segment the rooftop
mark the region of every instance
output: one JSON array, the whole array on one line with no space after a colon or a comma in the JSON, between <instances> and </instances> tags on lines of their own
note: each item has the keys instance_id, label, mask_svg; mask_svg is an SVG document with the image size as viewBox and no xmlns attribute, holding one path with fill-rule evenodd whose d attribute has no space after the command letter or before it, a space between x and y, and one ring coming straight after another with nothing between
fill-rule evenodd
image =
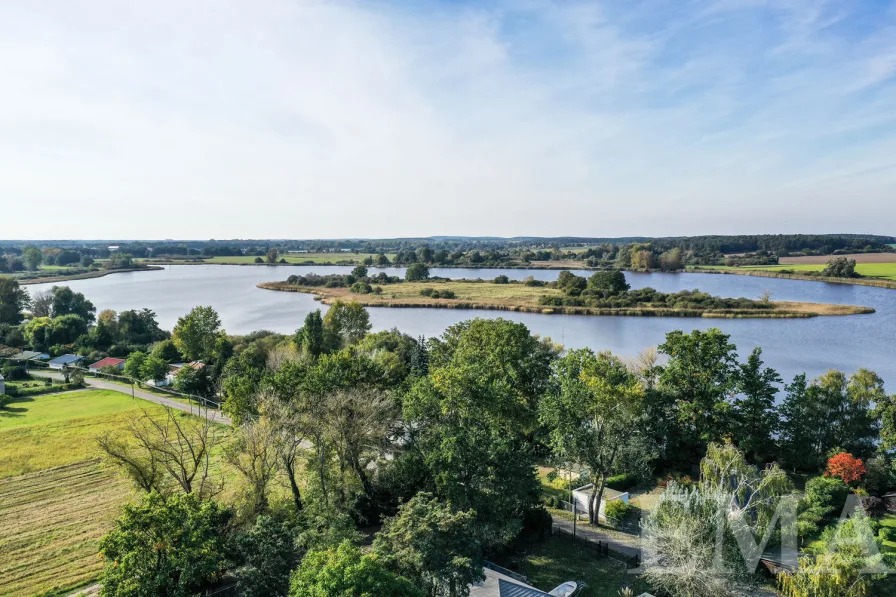
<instances>
[{"instance_id":1,"label":"rooftop","mask_svg":"<svg viewBox=\"0 0 896 597\"><path fill-rule=\"evenodd\" d=\"M83 357L76 355L69 354L60 356L50 361L50 364L66 364L75 363L83 360Z\"/></svg>"},{"instance_id":2,"label":"rooftop","mask_svg":"<svg viewBox=\"0 0 896 597\"><path fill-rule=\"evenodd\" d=\"M126 362L124 361L126 360L117 358L108 357L90 365L89 367L98 369L105 367L111 367L118 366Z\"/></svg>"}]
</instances>

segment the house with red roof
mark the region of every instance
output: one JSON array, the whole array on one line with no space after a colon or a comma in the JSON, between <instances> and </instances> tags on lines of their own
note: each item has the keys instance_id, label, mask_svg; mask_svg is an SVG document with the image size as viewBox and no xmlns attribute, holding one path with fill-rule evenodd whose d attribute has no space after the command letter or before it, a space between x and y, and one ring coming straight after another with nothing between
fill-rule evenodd
<instances>
[{"instance_id":1,"label":"house with red roof","mask_svg":"<svg viewBox=\"0 0 896 597\"><path fill-rule=\"evenodd\" d=\"M122 371L126 361L123 359L108 357L89 365L88 370L93 373L97 372L101 369L109 367L114 367Z\"/></svg>"}]
</instances>

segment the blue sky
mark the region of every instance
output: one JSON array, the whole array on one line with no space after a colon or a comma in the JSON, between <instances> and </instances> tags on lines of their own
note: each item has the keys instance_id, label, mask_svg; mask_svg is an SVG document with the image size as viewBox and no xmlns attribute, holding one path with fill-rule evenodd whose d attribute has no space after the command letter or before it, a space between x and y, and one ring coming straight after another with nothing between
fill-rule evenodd
<instances>
[{"instance_id":1,"label":"blue sky","mask_svg":"<svg viewBox=\"0 0 896 597\"><path fill-rule=\"evenodd\" d=\"M779 0L556 2L542 0L425 2L261 0L254 2L93 2L76 6L61 0L0 5L0 196L4 204L0 238L177 238L403 236L438 234L627 236L721 233L854 232L896 233L896 2Z\"/></svg>"}]
</instances>

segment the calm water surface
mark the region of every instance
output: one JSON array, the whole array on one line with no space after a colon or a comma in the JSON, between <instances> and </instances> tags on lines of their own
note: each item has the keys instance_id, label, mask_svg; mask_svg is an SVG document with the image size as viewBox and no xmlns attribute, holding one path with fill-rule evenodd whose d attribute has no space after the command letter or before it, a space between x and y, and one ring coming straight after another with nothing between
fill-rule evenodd
<instances>
[{"instance_id":1,"label":"calm water surface","mask_svg":"<svg viewBox=\"0 0 896 597\"><path fill-rule=\"evenodd\" d=\"M832 367L851 372L862 366L878 372L888 383L890 392L896 387L896 290L815 282L728 275L696 274L625 274L633 288L650 287L666 292L697 288L718 296L759 298L765 288L772 292L774 300L805 301L861 305L876 308L876 314L784 320L633 317L605 317L439 309L404 309L370 308L371 320L376 330L397 327L407 334L435 336L454 323L475 317L501 317L525 323L532 331L572 348L587 347L629 356L662 342L667 331L718 328L730 334L742 357L757 345L763 348L765 361L788 379L803 371L813 377ZM256 288L257 282L281 280L292 274L348 273L349 267L187 265L166 267L161 271L135 272L61 283L85 294L99 310L110 308L118 311L146 307L156 311L161 327L171 329L178 318L197 305L211 305L220 313L225 329L235 335L263 329L289 334L299 327L308 311L325 307L306 294L267 291ZM491 279L501 273L518 280L530 275L545 282L556 279L558 270L431 269L432 276ZM371 269L402 276L403 268ZM28 286L31 293L48 288L50 284Z\"/></svg>"}]
</instances>

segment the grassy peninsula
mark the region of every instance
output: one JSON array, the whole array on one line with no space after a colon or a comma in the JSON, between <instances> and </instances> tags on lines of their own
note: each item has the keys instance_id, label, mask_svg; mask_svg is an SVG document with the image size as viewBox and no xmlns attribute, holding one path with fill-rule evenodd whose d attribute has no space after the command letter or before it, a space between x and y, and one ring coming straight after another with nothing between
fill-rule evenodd
<instances>
[{"instance_id":1,"label":"grassy peninsula","mask_svg":"<svg viewBox=\"0 0 896 597\"><path fill-rule=\"evenodd\" d=\"M469 309L500 310L549 314L576 314L606 316L666 316L718 318L796 318L873 313L874 309L859 306L771 301L714 297L696 290L670 294L658 292L652 289L629 289L620 272L598 272L588 280L564 270L557 282L546 283L533 280L512 281L501 275L493 281L472 280L420 279L403 280L383 275L371 277L357 275L339 276L291 276L287 281L259 283L257 287L269 290L311 293L327 305L339 300L352 300L371 307Z\"/></svg>"}]
</instances>

